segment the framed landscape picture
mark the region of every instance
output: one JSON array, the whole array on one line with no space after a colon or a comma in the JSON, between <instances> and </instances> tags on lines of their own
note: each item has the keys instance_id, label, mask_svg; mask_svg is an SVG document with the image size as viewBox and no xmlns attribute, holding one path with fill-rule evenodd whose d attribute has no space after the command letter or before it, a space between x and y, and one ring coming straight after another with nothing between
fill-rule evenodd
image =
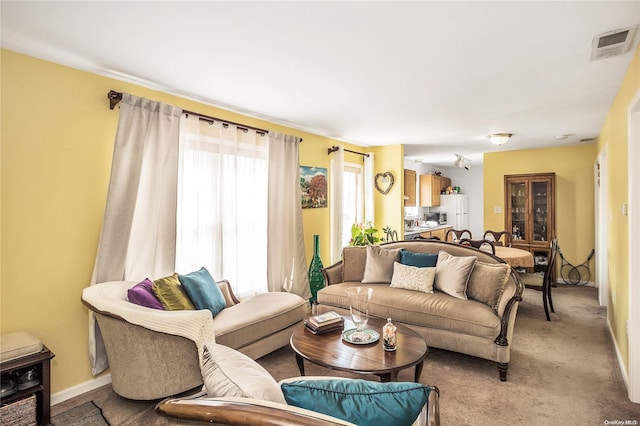
<instances>
[{"instance_id":1,"label":"framed landscape picture","mask_svg":"<svg viewBox=\"0 0 640 426\"><path fill-rule=\"evenodd\" d=\"M325 208L328 206L327 197L327 169L318 167L300 166L300 181L302 193L302 208Z\"/></svg>"}]
</instances>

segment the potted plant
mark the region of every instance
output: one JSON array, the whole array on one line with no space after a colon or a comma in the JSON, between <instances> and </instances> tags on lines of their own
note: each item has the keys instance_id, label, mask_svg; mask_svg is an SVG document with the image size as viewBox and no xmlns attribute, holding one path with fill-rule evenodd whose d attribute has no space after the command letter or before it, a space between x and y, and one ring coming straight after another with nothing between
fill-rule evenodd
<instances>
[{"instance_id":1,"label":"potted plant","mask_svg":"<svg viewBox=\"0 0 640 426\"><path fill-rule=\"evenodd\" d=\"M366 224L353 224L351 229L351 233L352 237L349 243L350 246L365 246L378 244L381 240L376 235L378 231L369 223Z\"/></svg>"}]
</instances>

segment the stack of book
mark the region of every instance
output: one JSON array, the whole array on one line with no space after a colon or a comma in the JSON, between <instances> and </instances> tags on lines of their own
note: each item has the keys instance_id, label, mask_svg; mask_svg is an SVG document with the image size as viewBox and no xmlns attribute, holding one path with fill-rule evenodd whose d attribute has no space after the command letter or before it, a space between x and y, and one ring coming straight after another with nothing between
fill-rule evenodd
<instances>
[{"instance_id":1,"label":"stack of book","mask_svg":"<svg viewBox=\"0 0 640 426\"><path fill-rule=\"evenodd\" d=\"M344 318L334 311L331 311L326 313L314 316L304 320L305 327L313 334L321 334L336 330L343 330Z\"/></svg>"}]
</instances>

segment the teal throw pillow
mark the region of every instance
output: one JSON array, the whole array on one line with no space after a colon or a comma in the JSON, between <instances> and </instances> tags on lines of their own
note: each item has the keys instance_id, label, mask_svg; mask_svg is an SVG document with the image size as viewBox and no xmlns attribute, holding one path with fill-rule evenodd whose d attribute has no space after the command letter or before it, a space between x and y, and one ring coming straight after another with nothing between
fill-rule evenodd
<instances>
[{"instance_id":1,"label":"teal throw pillow","mask_svg":"<svg viewBox=\"0 0 640 426\"><path fill-rule=\"evenodd\" d=\"M428 386L410 382L395 382L383 383L357 379L347 380L299 380L282 383L281 387L287 404L332 416L362 426L394 425L395 426L410 425L416 420L427 401L432 388Z\"/></svg>"},{"instance_id":2,"label":"teal throw pillow","mask_svg":"<svg viewBox=\"0 0 640 426\"><path fill-rule=\"evenodd\" d=\"M400 256L400 263L404 265L412 266L417 267L435 267L437 263L437 254L422 253L409 251L402 248Z\"/></svg>"},{"instance_id":3,"label":"teal throw pillow","mask_svg":"<svg viewBox=\"0 0 640 426\"><path fill-rule=\"evenodd\" d=\"M220 289L206 268L203 267L199 270L185 275L178 275L178 279L187 293L193 304L198 310L203 309L209 309L214 317L225 308L226 304L225 298Z\"/></svg>"}]
</instances>

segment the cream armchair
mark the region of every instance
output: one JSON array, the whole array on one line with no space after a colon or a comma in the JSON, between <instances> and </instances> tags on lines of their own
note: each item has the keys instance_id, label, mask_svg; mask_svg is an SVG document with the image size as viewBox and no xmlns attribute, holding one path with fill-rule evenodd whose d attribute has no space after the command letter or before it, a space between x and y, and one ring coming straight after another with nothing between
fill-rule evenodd
<instances>
[{"instance_id":1,"label":"cream armchair","mask_svg":"<svg viewBox=\"0 0 640 426\"><path fill-rule=\"evenodd\" d=\"M200 368L200 360L203 342L217 342L238 350L251 358L256 359L288 344L293 329L307 314L307 302L297 295L281 292L262 293L239 302L234 295L227 281L217 282L226 300L226 307L213 318L210 310L163 311L144 307L128 302L126 291L137 283L130 281L117 281L97 284L83 290L82 301L95 315L104 343L110 366L113 390L122 397L137 400L152 400L180 394L203 385L203 380Z\"/></svg>"}]
</instances>

